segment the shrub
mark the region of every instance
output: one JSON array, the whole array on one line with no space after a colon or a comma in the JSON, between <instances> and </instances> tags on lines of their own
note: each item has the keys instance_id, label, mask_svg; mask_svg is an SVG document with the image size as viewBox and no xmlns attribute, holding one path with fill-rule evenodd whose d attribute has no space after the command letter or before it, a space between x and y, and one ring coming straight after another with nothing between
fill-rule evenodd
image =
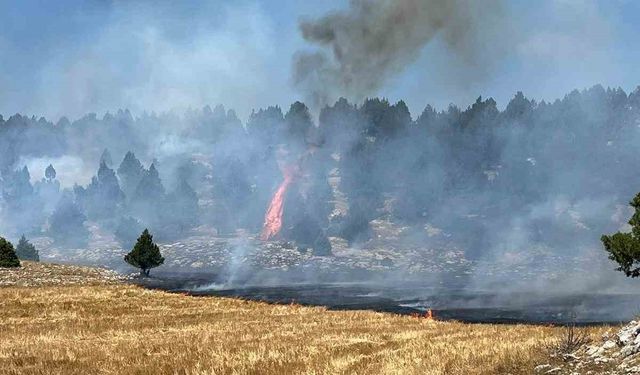
<instances>
[{"instance_id":1,"label":"shrub","mask_svg":"<svg viewBox=\"0 0 640 375\"><path fill-rule=\"evenodd\" d=\"M21 260L39 261L39 253L33 244L28 241L24 235L22 235L17 246L15 250L17 257Z\"/></svg>"},{"instance_id":2,"label":"shrub","mask_svg":"<svg viewBox=\"0 0 640 375\"><path fill-rule=\"evenodd\" d=\"M629 204L636 210L628 223L632 226L632 233L624 233L618 232L612 235L604 235L600 238L606 250L609 254L609 259L617 262L619 266L617 270L624 272L626 276L634 278L640 276L640 194L639 192Z\"/></svg>"},{"instance_id":3,"label":"shrub","mask_svg":"<svg viewBox=\"0 0 640 375\"><path fill-rule=\"evenodd\" d=\"M10 242L0 236L0 267L8 267L6 268L15 267L20 267L20 262L16 254L13 246Z\"/></svg>"}]
</instances>

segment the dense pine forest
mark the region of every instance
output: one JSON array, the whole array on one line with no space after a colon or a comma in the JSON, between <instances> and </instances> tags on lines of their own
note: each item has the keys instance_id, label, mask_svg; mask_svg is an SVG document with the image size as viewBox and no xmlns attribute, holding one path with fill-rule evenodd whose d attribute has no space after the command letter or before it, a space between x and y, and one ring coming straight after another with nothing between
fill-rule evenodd
<instances>
[{"instance_id":1,"label":"dense pine forest","mask_svg":"<svg viewBox=\"0 0 640 375\"><path fill-rule=\"evenodd\" d=\"M129 247L143 228L152 228L158 239L178 238L199 225L212 225L219 233L232 234L242 230L257 234L262 228L265 211L287 168L295 164L298 175L285 200L283 238L313 247L319 255L331 254L326 237L342 237L354 246L371 238L370 222L382 216L406 226L444 228L471 258L508 250L523 250L540 243L562 252L575 252L598 243L599 234L619 229L627 217L626 202L637 192L640 182L633 171L640 161L640 88L628 94L621 90L597 86L581 91L574 91L553 102L531 100L518 92L502 111L494 100L481 98L464 109L453 105L442 111L429 106L413 117L404 103L374 97L356 105L343 99L313 115L304 103L296 102L285 110L276 106L254 111L244 124L234 112L221 106L177 113L142 113L135 116L125 109L99 116L92 113L74 121L64 118L55 121L18 114L0 120L0 188L2 192L0 223L5 235L12 237L46 235L70 246L82 246L87 236L86 221L100 224ZM338 209L340 199L346 203L346 209Z\"/></svg>"}]
</instances>

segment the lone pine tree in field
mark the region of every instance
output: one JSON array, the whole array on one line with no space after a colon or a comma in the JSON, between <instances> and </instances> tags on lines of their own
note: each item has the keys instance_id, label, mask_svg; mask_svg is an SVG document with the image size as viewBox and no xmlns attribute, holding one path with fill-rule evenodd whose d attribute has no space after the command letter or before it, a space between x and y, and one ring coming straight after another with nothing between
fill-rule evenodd
<instances>
[{"instance_id":1,"label":"lone pine tree in field","mask_svg":"<svg viewBox=\"0 0 640 375\"><path fill-rule=\"evenodd\" d=\"M20 262L15 252L13 245L8 241L0 236L0 267L4 267L8 268L13 267L20 267Z\"/></svg>"},{"instance_id":2,"label":"lone pine tree in field","mask_svg":"<svg viewBox=\"0 0 640 375\"><path fill-rule=\"evenodd\" d=\"M29 242L24 235L22 235L15 250L17 257L21 260L39 261L39 254L37 250L34 245Z\"/></svg>"},{"instance_id":3,"label":"lone pine tree in field","mask_svg":"<svg viewBox=\"0 0 640 375\"><path fill-rule=\"evenodd\" d=\"M634 278L640 276L640 194L639 192L629 204L636 210L628 223L632 226L632 233L624 233L618 232L610 236L604 234L601 238L606 251L609 253L609 259L613 260L619 264L618 271L624 272L626 276Z\"/></svg>"},{"instance_id":4,"label":"lone pine tree in field","mask_svg":"<svg viewBox=\"0 0 640 375\"><path fill-rule=\"evenodd\" d=\"M160 266L164 263L164 258L161 254L158 246L153 241L153 236L149 233L148 229L145 229L137 241L132 251L127 254L124 259L127 263L137 268L140 268L142 276L149 276L150 269Z\"/></svg>"}]
</instances>

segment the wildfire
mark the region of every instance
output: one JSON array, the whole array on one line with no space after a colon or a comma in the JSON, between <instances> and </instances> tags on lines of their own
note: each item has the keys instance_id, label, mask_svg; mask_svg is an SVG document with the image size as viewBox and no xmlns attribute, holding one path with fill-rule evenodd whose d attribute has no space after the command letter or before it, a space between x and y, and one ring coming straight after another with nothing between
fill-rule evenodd
<instances>
[{"instance_id":1,"label":"wildfire","mask_svg":"<svg viewBox=\"0 0 640 375\"><path fill-rule=\"evenodd\" d=\"M284 201L287 190L292 182L294 177L294 172L293 168L286 168L283 172L284 179L273 196L268 209L265 215L265 220L262 233L260 237L263 242L274 238L280 231L282 227L282 218L284 205Z\"/></svg>"},{"instance_id":2,"label":"wildfire","mask_svg":"<svg viewBox=\"0 0 640 375\"><path fill-rule=\"evenodd\" d=\"M425 314L425 318L429 320L433 320L435 319L433 313L431 309L430 310L429 308Z\"/></svg>"},{"instance_id":3,"label":"wildfire","mask_svg":"<svg viewBox=\"0 0 640 375\"><path fill-rule=\"evenodd\" d=\"M423 318L429 321L435 321L436 319L434 314L432 310L430 309L428 309L424 314L414 313L410 316L417 318Z\"/></svg>"}]
</instances>

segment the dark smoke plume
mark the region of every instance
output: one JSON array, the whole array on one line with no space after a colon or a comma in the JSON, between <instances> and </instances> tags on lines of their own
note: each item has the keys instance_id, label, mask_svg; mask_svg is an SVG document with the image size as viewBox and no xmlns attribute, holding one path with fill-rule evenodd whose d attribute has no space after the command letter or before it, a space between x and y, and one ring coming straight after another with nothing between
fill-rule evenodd
<instances>
[{"instance_id":1,"label":"dark smoke plume","mask_svg":"<svg viewBox=\"0 0 640 375\"><path fill-rule=\"evenodd\" d=\"M418 58L424 46L438 37L463 65L473 65L478 63L478 56L485 53L487 48L495 48L496 40L489 41L488 33L498 30L504 19L501 14L503 8L501 0L492 0L477 2L470 0L351 0L347 10L332 13L315 20L304 20L299 24L303 39L324 48L314 52L300 52L294 57L293 82L306 93L309 104L318 109L342 96L357 102L369 95L373 95L392 77Z\"/></svg>"}]
</instances>

